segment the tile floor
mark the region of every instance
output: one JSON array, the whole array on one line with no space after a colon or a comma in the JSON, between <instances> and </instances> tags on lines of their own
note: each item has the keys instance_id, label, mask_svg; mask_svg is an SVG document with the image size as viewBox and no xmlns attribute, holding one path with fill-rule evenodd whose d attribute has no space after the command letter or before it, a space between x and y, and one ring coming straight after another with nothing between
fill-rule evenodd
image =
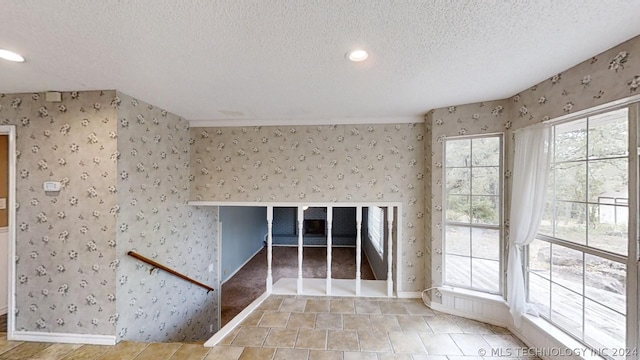
<instances>
[{"instance_id":1,"label":"tile floor","mask_svg":"<svg viewBox=\"0 0 640 360\"><path fill-rule=\"evenodd\" d=\"M500 359L508 359L507 355L523 355L524 344L505 329L462 318L435 312L427 308L418 299L377 299L321 297L274 296L268 298L225 338L214 348L206 348L199 344L122 342L115 346L107 346L8 342L5 335L0 336L0 359L73 359L162 360L166 359L187 360L287 359L298 360L334 359L345 360L379 360L396 359L419 360L466 360L479 359L482 353L498 355Z\"/></svg>"}]
</instances>

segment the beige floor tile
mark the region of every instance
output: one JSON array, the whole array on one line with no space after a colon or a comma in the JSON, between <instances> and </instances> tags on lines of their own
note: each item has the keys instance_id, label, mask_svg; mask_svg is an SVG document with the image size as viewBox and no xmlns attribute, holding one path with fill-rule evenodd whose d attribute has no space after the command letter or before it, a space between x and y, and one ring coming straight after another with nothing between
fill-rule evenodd
<instances>
[{"instance_id":1,"label":"beige floor tile","mask_svg":"<svg viewBox=\"0 0 640 360\"><path fill-rule=\"evenodd\" d=\"M343 356L345 360L378 360L378 357L376 353L363 352L345 351Z\"/></svg>"},{"instance_id":2,"label":"beige floor tile","mask_svg":"<svg viewBox=\"0 0 640 360\"><path fill-rule=\"evenodd\" d=\"M108 351L98 358L100 360L115 360L132 359L144 350L149 344L147 343L140 343L124 341L119 343L115 346L110 348Z\"/></svg>"},{"instance_id":3,"label":"beige floor tile","mask_svg":"<svg viewBox=\"0 0 640 360\"><path fill-rule=\"evenodd\" d=\"M330 300L317 300L309 299L311 300L307 300L307 301L304 312L309 313L309 312L320 313L328 313L330 308L329 301Z\"/></svg>"},{"instance_id":4,"label":"beige floor tile","mask_svg":"<svg viewBox=\"0 0 640 360\"><path fill-rule=\"evenodd\" d=\"M316 329L335 330L339 330L343 329L343 320L341 314L318 313L316 317L316 322L315 327Z\"/></svg>"},{"instance_id":5,"label":"beige floor tile","mask_svg":"<svg viewBox=\"0 0 640 360\"><path fill-rule=\"evenodd\" d=\"M458 317L454 317L455 321L458 326L462 331L463 333L474 334L493 334L493 332L487 324L483 323L474 320Z\"/></svg>"},{"instance_id":6,"label":"beige floor tile","mask_svg":"<svg viewBox=\"0 0 640 360\"><path fill-rule=\"evenodd\" d=\"M395 353L423 354L426 354L427 352L420 338L417 333L413 332L404 332L392 331L388 333L388 334L392 347Z\"/></svg>"},{"instance_id":7,"label":"beige floor tile","mask_svg":"<svg viewBox=\"0 0 640 360\"><path fill-rule=\"evenodd\" d=\"M419 300L412 301L404 304L407 311L410 315L425 316L435 316L435 313L424 304L421 299Z\"/></svg>"},{"instance_id":8,"label":"beige floor tile","mask_svg":"<svg viewBox=\"0 0 640 360\"><path fill-rule=\"evenodd\" d=\"M307 300L302 299L290 298L284 298L279 311L284 312L304 312L306 305Z\"/></svg>"},{"instance_id":9,"label":"beige floor tile","mask_svg":"<svg viewBox=\"0 0 640 360\"><path fill-rule=\"evenodd\" d=\"M480 350L486 354L490 350L490 346L485 340L482 335L478 334L450 334L452 338L465 356L477 356L481 352Z\"/></svg>"},{"instance_id":10,"label":"beige floor tile","mask_svg":"<svg viewBox=\"0 0 640 360\"><path fill-rule=\"evenodd\" d=\"M278 311L282 303L283 299L277 297L271 296L265 300L258 306L258 310L273 311Z\"/></svg>"},{"instance_id":11,"label":"beige floor tile","mask_svg":"<svg viewBox=\"0 0 640 360\"><path fill-rule=\"evenodd\" d=\"M373 330L388 331L401 331L401 328L395 315L370 315L371 324Z\"/></svg>"},{"instance_id":12,"label":"beige floor tile","mask_svg":"<svg viewBox=\"0 0 640 360\"><path fill-rule=\"evenodd\" d=\"M387 332L379 331L357 331L358 336L359 340L360 350L368 352L391 352L392 350L388 338Z\"/></svg>"},{"instance_id":13,"label":"beige floor tile","mask_svg":"<svg viewBox=\"0 0 640 360\"><path fill-rule=\"evenodd\" d=\"M482 335L485 340L489 345L493 349L501 349L505 350L510 349L522 349L527 347L521 340L512 335L500 334L488 334ZM487 349L487 353L489 353L489 349Z\"/></svg>"},{"instance_id":14,"label":"beige floor tile","mask_svg":"<svg viewBox=\"0 0 640 360\"><path fill-rule=\"evenodd\" d=\"M289 348L293 348L298 334L298 330L294 329L290 329L272 328L269 333L265 341L263 346L266 347Z\"/></svg>"},{"instance_id":15,"label":"beige floor tile","mask_svg":"<svg viewBox=\"0 0 640 360\"><path fill-rule=\"evenodd\" d=\"M309 356L309 350L305 349L296 349L278 348L275 353L274 360L307 360Z\"/></svg>"},{"instance_id":16,"label":"beige floor tile","mask_svg":"<svg viewBox=\"0 0 640 360\"><path fill-rule=\"evenodd\" d=\"M239 360L270 360L273 358L276 349L272 348L250 347L246 347L240 356Z\"/></svg>"},{"instance_id":17,"label":"beige floor tile","mask_svg":"<svg viewBox=\"0 0 640 360\"><path fill-rule=\"evenodd\" d=\"M355 300L354 305L355 303L355 310L357 314L378 315L382 314L379 306L379 302L375 301L363 300Z\"/></svg>"},{"instance_id":18,"label":"beige floor tile","mask_svg":"<svg viewBox=\"0 0 640 360\"><path fill-rule=\"evenodd\" d=\"M431 329L435 333L462 333L462 331L454 320L450 316L446 315L439 315L437 316L429 317L427 316L423 317Z\"/></svg>"},{"instance_id":19,"label":"beige floor tile","mask_svg":"<svg viewBox=\"0 0 640 360\"><path fill-rule=\"evenodd\" d=\"M214 346L207 355L204 360L238 360L244 350L244 347L220 346ZM181 360L179 359L175 358L177 360Z\"/></svg>"},{"instance_id":20,"label":"beige floor tile","mask_svg":"<svg viewBox=\"0 0 640 360\"><path fill-rule=\"evenodd\" d=\"M446 360L454 356L449 357L442 355L432 355L418 354L414 354L416 355L412 355L413 359L414 360Z\"/></svg>"},{"instance_id":21,"label":"beige floor tile","mask_svg":"<svg viewBox=\"0 0 640 360\"><path fill-rule=\"evenodd\" d=\"M249 326L253 326L253 327L257 326L265 312L264 310L255 310L245 318L240 324L240 326L249 327Z\"/></svg>"},{"instance_id":22,"label":"beige floor tile","mask_svg":"<svg viewBox=\"0 0 640 360\"><path fill-rule=\"evenodd\" d=\"M32 356L30 359L37 360L57 360L62 358L74 351L78 349L83 345L80 344L53 344L42 351Z\"/></svg>"},{"instance_id":23,"label":"beige floor tile","mask_svg":"<svg viewBox=\"0 0 640 360\"><path fill-rule=\"evenodd\" d=\"M462 353L458 347L449 334L419 334L420 337L426 349L428 354L433 355L462 355Z\"/></svg>"},{"instance_id":24,"label":"beige floor tile","mask_svg":"<svg viewBox=\"0 0 640 360\"><path fill-rule=\"evenodd\" d=\"M170 358L170 360L202 360L208 353L211 349L204 346L200 344L184 344L176 350Z\"/></svg>"},{"instance_id":25,"label":"beige floor tile","mask_svg":"<svg viewBox=\"0 0 640 360\"><path fill-rule=\"evenodd\" d=\"M506 328L490 324L487 324L488 327L492 330L494 334L504 334L511 335L511 332L507 329Z\"/></svg>"},{"instance_id":26,"label":"beige floor tile","mask_svg":"<svg viewBox=\"0 0 640 360\"><path fill-rule=\"evenodd\" d=\"M315 327L316 317L316 313L291 313L289 320L287 324L287 328L294 329L311 329Z\"/></svg>"},{"instance_id":27,"label":"beige floor tile","mask_svg":"<svg viewBox=\"0 0 640 360\"><path fill-rule=\"evenodd\" d=\"M33 356L42 351L52 344L48 343L30 342L26 342L19 345L4 353L0 357L0 359L29 359Z\"/></svg>"},{"instance_id":28,"label":"beige floor tile","mask_svg":"<svg viewBox=\"0 0 640 360\"><path fill-rule=\"evenodd\" d=\"M22 344L23 344L23 342L11 341L6 340L6 337L0 346L0 354L4 354L5 352L9 351L14 348Z\"/></svg>"},{"instance_id":29,"label":"beige floor tile","mask_svg":"<svg viewBox=\"0 0 640 360\"><path fill-rule=\"evenodd\" d=\"M408 314L408 312L403 302L396 302L391 301L387 302L381 302L379 303L380 309L383 315L385 314L400 315L404 315Z\"/></svg>"},{"instance_id":30,"label":"beige floor tile","mask_svg":"<svg viewBox=\"0 0 640 360\"><path fill-rule=\"evenodd\" d=\"M401 315L397 315L396 317L399 324L403 332L404 331L412 331L426 333L433 333L429 327L421 316Z\"/></svg>"},{"instance_id":31,"label":"beige floor tile","mask_svg":"<svg viewBox=\"0 0 640 360\"><path fill-rule=\"evenodd\" d=\"M238 333L240 331L241 327L234 327L236 328L232 329L230 333L221 340L218 344L219 345L230 345Z\"/></svg>"},{"instance_id":32,"label":"beige floor tile","mask_svg":"<svg viewBox=\"0 0 640 360\"><path fill-rule=\"evenodd\" d=\"M181 347L182 343L150 343L136 358L136 360L161 360L168 359Z\"/></svg>"},{"instance_id":33,"label":"beige floor tile","mask_svg":"<svg viewBox=\"0 0 640 360\"><path fill-rule=\"evenodd\" d=\"M358 339L356 331L348 330L329 330L328 332L327 349L330 350L355 351L359 350Z\"/></svg>"},{"instance_id":34,"label":"beige floor tile","mask_svg":"<svg viewBox=\"0 0 640 360\"><path fill-rule=\"evenodd\" d=\"M280 312L267 311L263 315L258 325L260 327L282 327L282 328L286 327L289 317L290 313L286 312Z\"/></svg>"},{"instance_id":35,"label":"beige floor tile","mask_svg":"<svg viewBox=\"0 0 640 360\"><path fill-rule=\"evenodd\" d=\"M340 351L331 351L315 350L311 350L309 356L309 360L343 360L343 353Z\"/></svg>"},{"instance_id":36,"label":"beige floor tile","mask_svg":"<svg viewBox=\"0 0 640 360\"><path fill-rule=\"evenodd\" d=\"M330 312L340 314L354 314L355 310L354 299L344 299L342 300L330 300Z\"/></svg>"},{"instance_id":37,"label":"beige floor tile","mask_svg":"<svg viewBox=\"0 0 640 360\"><path fill-rule=\"evenodd\" d=\"M299 331L295 346L295 348L323 350L326 349L327 330L317 330L301 329Z\"/></svg>"},{"instance_id":38,"label":"beige floor tile","mask_svg":"<svg viewBox=\"0 0 640 360\"><path fill-rule=\"evenodd\" d=\"M252 328L242 328L236 336L231 345L235 346L252 347L258 347L262 345L268 333L269 328Z\"/></svg>"},{"instance_id":39,"label":"beige floor tile","mask_svg":"<svg viewBox=\"0 0 640 360\"><path fill-rule=\"evenodd\" d=\"M63 360L92 360L97 358L102 355L113 347L109 346L99 345L84 345L79 348L75 350L63 358Z\"/></svg>"},{"instance_id":40,"label":"beige floor tile","mask_svg":"<svg viewBox=\"0 0 640 360\"><path fill-rule=\"evenodd\" d=\"M370 319L368 315L352 314L344 314L343 317L343 326L345 330L372 330Z\"/></svg>"},{"instance_id":41,"label":"beige floor tile","mask_svg":"<svg viewBox=\"0 0 640 360\"><path fill-rule=\"evenodd\" d=\"M408 354L404 354L384 353L378 353L378 359L381 360L412 360L412 355Z\"/></svg>"}]
</instances>

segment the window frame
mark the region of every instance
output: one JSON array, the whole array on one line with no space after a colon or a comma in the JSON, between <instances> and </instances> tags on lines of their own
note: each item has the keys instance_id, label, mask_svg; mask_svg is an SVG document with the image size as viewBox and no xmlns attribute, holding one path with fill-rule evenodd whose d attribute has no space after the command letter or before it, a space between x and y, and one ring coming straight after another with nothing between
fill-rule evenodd
<instances>
[{"instance_id":1,"label":"window frame","mask_svg":"<svg viewBox=\"0 0 640 360\"><path fill-rule=\"evenodd\" d=\"M442 227L441 231L442 237L442 283L447 286L490 294L504 296L505 292L505 282L506 278L505 269L506 260L504 224L505 198L505 175L504 171L505 153L505 137L503 132L495 132L493 133L453 136L446 136L442 142L443 152L442 175L442 216L441 221ZM447 156L446 145L449 140L471 140L480 138L498 138L500 143L499 148L499 164L498 179L499 183L498 190L499 203L498 208L498 225L494 225L474 223L471 221L468 223L452 221L447 221L446 217L448 200L447 185ZM464 286L457 284L448 283L446 274L447 270L446 262L447 252L446 230L447 226L456 226L469 228L470 232L475 228L497 230L499 235L498 277L499 281L498 292L471 286L473 283L473 268L470 269L470 286ZM470 252L469 259L474 258ZM472 146L469 151L473 152Z\"/></svg>"},{"instance_id":2,"label":"window frame","mask_svg":"<svg viewBox=\"0 0 640 360\"><path fill-rule=\"evenodd\" d=\"M590 298L586 293L586 264L585 259L589 256L595 256L607 260L624 264L626 269L626 291L624 295L626 302L625 326L626 334L626 349L636 349L639 343L637 327L638 313L638 276L639 269L636 263L639 259L637 239L638 235L638 214L640 213L638 192L640 165L638 159L640 151L638 125L640 109L640 104L637 100L623 103L618 103L587 110L547 122L552 126L552 142L555 146L556 126L582 120L587 121L585 127L587 132L586 151L584 162L587 168L590 161L615 158L626 158L628 166L628 200L626 205L628 210L628 239L626 255L590 246L588 241L589 231L587 226L585 244L575 242L543 234L537 233L534 241L542 241L551 245L551 252L554 245L581 252L583 260L582 269L583 285L582 294L578 294L582 300L582 322L581 337L576 336L569 330L545 316L540 316L545 320L585 346L597 351L592 344L586 342L585 338L586 300L601 303ZM611 156L589 157L589 141L588 137L589 127L588 118L619 110L627 108L628 134L628 154L624 156ZM526 246L523 252L526 299L530 302L530 286L531 270L529 262L530 258L530 247ZM549 269L551 277L547 279L550 285L550 315L553 311L551 305L553 296L552 291L553 283L566 289L566 286L553 281L552 268ZM587 206L593 203L588 197L588 172L587 172L585 200L581 202L571 201L577 203L583 203ZM555 202L559 200L555 196L557 183L553 182L554 193L551 198L547 193L547 200L552 198L555 219ZM554 146L551 164L553 164L556 156ZM610 310L619 312L607 305L601 304ZM549 175L554 177L554 173L549 169ZM614 209L621 204L616 201ZM604 358L613 359L609 355ZM533 276L545 277L533 274Z\"/></svg>"}]
</instances>

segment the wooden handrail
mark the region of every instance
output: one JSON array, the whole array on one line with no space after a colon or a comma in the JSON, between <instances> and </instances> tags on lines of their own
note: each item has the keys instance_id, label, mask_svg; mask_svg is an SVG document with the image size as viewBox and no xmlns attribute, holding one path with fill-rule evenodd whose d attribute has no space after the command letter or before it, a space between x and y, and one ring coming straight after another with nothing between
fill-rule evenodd
<instances>
[{"instance_id":1,"label":"wooden handrail","mask_svg":"<svg viewBox=\"0 0 640 360\"><path fill-rule=\"evenodd\" d=\"M127 254L137 259L153 266L150 270L151 273L155 268L161 269L182 279L192 283L201 287L207 289L207 293L214 290L214 289L204 284L186 276L174 270L154 261L139 254L133 251L129 251Z\"/></svg>"}]
</instances>

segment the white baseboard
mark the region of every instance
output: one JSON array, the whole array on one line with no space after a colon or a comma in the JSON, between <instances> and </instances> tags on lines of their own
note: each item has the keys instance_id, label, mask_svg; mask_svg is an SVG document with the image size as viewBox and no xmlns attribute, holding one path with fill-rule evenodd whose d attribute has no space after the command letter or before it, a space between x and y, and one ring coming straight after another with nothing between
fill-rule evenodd
<instances>
[{"instance_id":1,"label":"white baseboard","mask_svg":"<svg viewBox=\"0 0 640 360\"><path fill-rule=\"evenodd\" d=\"M397 294L397 298L421 298L421 296L422 292L418 291L419 292L398 292Z\"/></svg>"},{"instance_id":2,"label":"white baseboard","mask_svg":"<svg viewBox=\"0 0 640 360\"><path fill-rule=\"evenodd\" d=\"M265 247L261 247L252 255L242 264L235 270L234 270L232 274L228 276L225 280L220 283L220 285L222 285L232 278L235 274L239 271Z\"/></svg>"},{"instance_id":3,"label":"white baseboard","mask_svg":"<svg viewBox=\"0 0 640 360\"><path fill-rule=\"evenodd\" d=\"M244 309L228 323L224 326L217 332L208 340L204 344L205 347L213 347L216 345L223 339L236 327L253 311L266 299L269 297L269 293L265 292L259 297L250 304Z\"/></svg>"},{"instance_id":4,"label":"white baseboard","mask_svg":"<svg viewBox=\"0 0 640 360\"><path fill-rule=\"evenodd\" d=\"M106 335L81 334L61 333L36 332L26 331L13 331L12 333L8 334L9 340L16 341L30 341L35 342L58 343L82 344L103 345L116 345L116 336Z\"/></svg>"},{"instance_id":5,"label":"white baseboard","mask_svg":"<svg viewBox=\"0 0 640 360\"><path fill-rule=\"evenodd\" d=\"M0 316L3 315L7 314L8 312L8 307L6 306L2 307L0 307Z\"/></svg>"}]
</instances>

